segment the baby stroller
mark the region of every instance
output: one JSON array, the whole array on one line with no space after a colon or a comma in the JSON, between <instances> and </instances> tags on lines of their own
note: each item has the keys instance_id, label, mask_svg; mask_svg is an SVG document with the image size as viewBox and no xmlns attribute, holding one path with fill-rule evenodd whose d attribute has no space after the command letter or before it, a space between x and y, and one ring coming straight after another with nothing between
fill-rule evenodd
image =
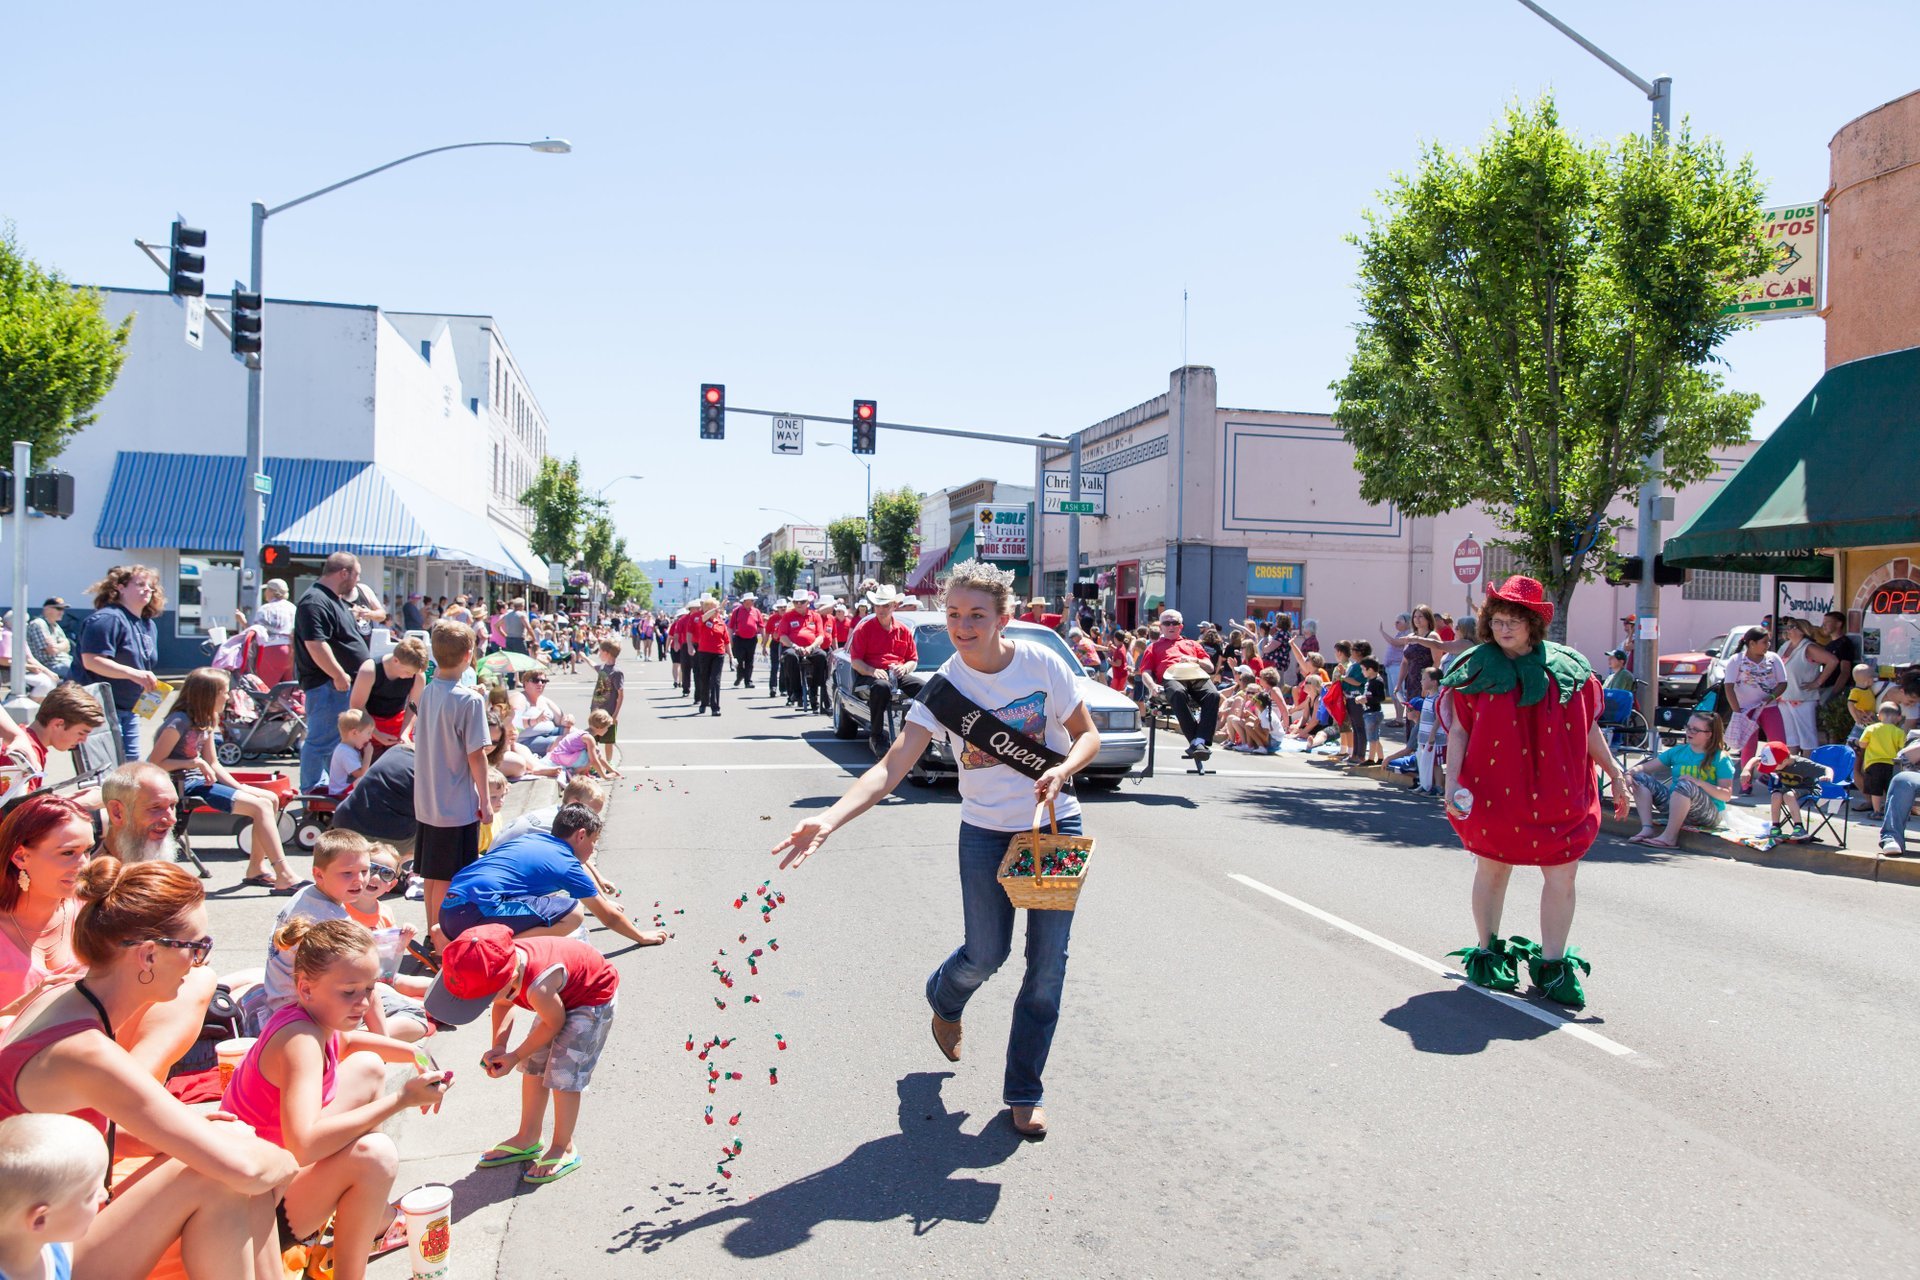
<instances>
[{"instance_id":1,"label":"baby stroller","mask_svg":"<svg viewBox=\"0 0 1920 1280\"><path fill-rule=\"evenodd\" d=\"M234 681L224 709L217 755L221 763L230 767L246 760L297 756L305 738L304 697L296 681L285 681L268 689L258 677L244 672Z\"/></svg>"}]
</instances>

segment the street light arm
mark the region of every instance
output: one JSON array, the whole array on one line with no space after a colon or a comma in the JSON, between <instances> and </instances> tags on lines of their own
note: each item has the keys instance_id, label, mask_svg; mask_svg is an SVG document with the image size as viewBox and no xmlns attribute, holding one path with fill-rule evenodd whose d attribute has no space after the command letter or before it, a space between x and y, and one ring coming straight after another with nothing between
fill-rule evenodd
<instances>
[{"instance_id":1,"label":"street light arm","mask_svg":"<svg viewBox=\"0 0 1920 1280\"><path fill-rule=\"evenodd\" d=\"M270 217L316 198L403 164L428 156L454 150L482 147L495 147L538 148L540 144L532 142L500 141L480 141L437 147L410 154L355 175L292 200L264 210L262 217ZM553 139L555 147L564 145Z\"/></svg>"},{"instance_id":2,"label":"street light arm","mask_svg":"<svg viewBox=\"0 0 1920 1280\"><path fill-rule=\"evenodd\" d=\"M1643 79L1583 36L1533 0L1519 0L1519 2L1586 50L1635 86L1650 100L1657 100L1661 95L1660 90L1653 84Z\"/></svg>"}]
</instances>

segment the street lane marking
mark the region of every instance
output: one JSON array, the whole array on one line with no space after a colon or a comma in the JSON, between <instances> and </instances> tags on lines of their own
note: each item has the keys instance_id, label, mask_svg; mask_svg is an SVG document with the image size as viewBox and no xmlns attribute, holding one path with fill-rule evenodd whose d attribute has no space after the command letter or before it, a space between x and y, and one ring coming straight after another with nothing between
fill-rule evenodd
<instances>
[{"instance_id":1,"label":"street lane marking","mask_svg":"<svg viewBox=\"0 0 1920 1280\"><path fill-rule=\"evenodd\" d=\"M1443 964L1265 884L1241 874L1229 873L1231 879L1417 965L1478 995L1501 1004L1618 1057L1637 1057L1636 1051L1594 1031L1520 998L1479 987L1467 981L1466 975Z\"/></svg>"}]
</instances>

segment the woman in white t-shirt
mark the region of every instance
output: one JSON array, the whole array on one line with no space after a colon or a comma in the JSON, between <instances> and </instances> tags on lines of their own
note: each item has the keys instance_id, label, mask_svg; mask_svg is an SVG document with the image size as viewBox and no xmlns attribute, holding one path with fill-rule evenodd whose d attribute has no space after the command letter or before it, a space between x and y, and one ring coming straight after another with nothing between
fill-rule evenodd
<instances>
[{"instance_id":1,"label":"woman in white t-shirt","mask_svg":"<svg viewBox=\"0 0 1920 1280\"><path fill-rule=\"evenodd\" d=\"M797 866L830 836L893 791L937 735L946 739L955 752L962 805L958 855L966 939L930 975L926 984L935 1044L951 1062L960 1059L962 1011L974 991L995 973L1011 952L1015 911L996 877L1012 834L1032 829L1037 807L1053 800L1061 831L1078 835L1082 831L1079 803L1062 785L1097 756L1100 741L1069 664L1039 644L1009 640L1003 630L1012 613L1012 574L975 560L956 566L942 589L947 627L956 652L937 671L959 692L1005 724L1066 756L1035 780L997 761L940 724L923 702L913 702L892 748L825 815L801 821L773 850L783 868ZM1030 1138L1045 1136L1042 1077L1058 1018L1073 912L1056 910L1028 911L1026 971L1014 1010L1003 1089L1016 1131Z\"/></svg>"}]
</instances>

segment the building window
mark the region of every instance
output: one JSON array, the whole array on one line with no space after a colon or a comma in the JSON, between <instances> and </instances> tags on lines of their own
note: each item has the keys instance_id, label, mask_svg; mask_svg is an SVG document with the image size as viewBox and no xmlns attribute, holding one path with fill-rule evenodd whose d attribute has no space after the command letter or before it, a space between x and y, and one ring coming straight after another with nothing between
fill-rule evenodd
<instances>
[{"instance_id":1,"label":"building window","mask_svg":"<svg viewBox=\"0 0 1920 1280\"><path fill-rule=\"evenodd\" d=\"M1683 598L1687 600L1726 602L1759 603L1761 597L1761 577L1755 574L1706 570L1693 570L1689 582L1683 587Z\"/></svg>"},{"instance_id":2,"label":"building window","mask_svg":"<svg viewBox=\"0 0 1920 1280\"><path fill-rule=\"evenodd\" d=\"M420 345L420 351L422 359L430 363L432 358L432 344L430 340L421 340Z\"/></svg>"}]
</instances>

